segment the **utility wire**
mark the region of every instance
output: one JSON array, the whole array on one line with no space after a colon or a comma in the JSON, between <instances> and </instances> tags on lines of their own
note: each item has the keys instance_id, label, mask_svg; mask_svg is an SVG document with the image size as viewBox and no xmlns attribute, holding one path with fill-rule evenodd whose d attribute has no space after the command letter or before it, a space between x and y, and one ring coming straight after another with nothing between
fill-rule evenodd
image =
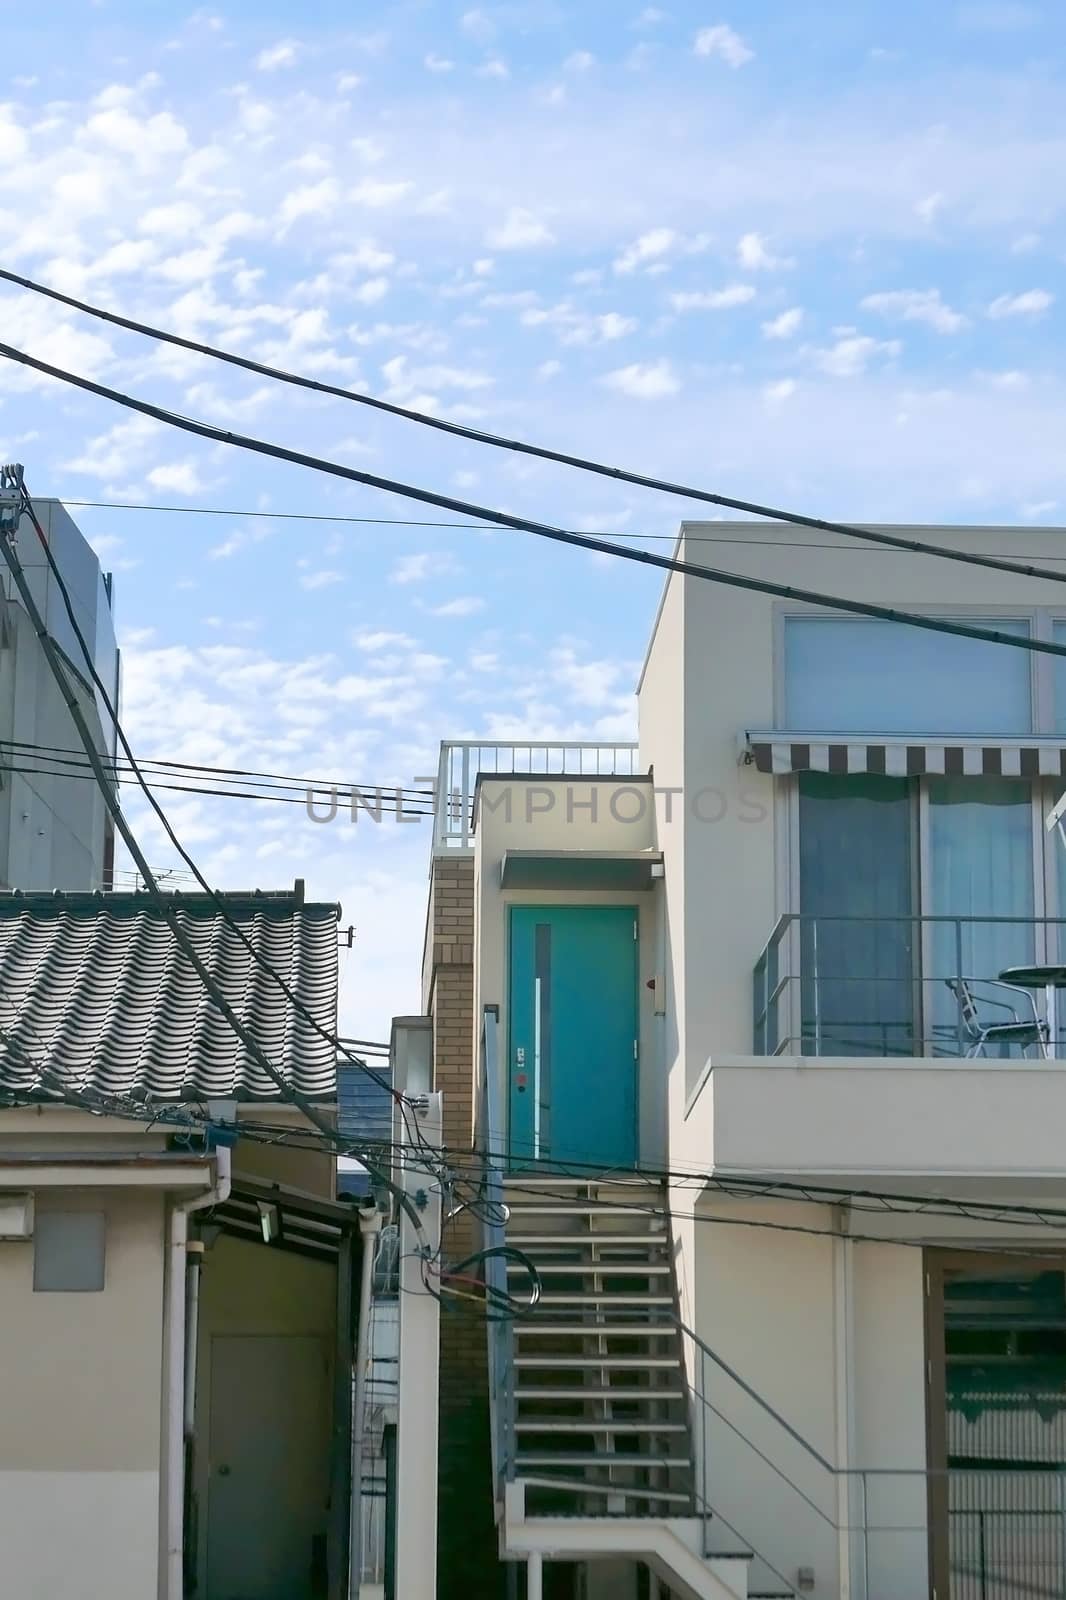
<instances>
[{"instance_id":1,"label":"utility wire","mask_svg":"<svg viewBox=\"0 0 1066 1600\"><path fill-rule=\"evenodd\" d=\"M69 498L61 493L52 497L64 506L159 513L335 523L342 524L437 528L484 532L493 531L491 525L470 521L443 521L389 517L372 518L353 515L210 507L199 505L179 505L100 501ZM830 550L847 553L848 547L835 542L738 538L731 535L710 535L685 532L686 543L736 545L742 547L761 547ZM635 531L615 531L611 538L677 543L678 533L659 534ZM1066 556L1045 555L1040 559L1066 562ZM1034 524L1033 531L1047 531L1047 524Z\"/></svg>"},{"instance_id":2,"label":"utility wire","mask_svg":"<svg viewBox=\"0 0 1066 1600\"><path fill-rule=\"evenodd\" d=\"M64 697L104 800L150 894L208 993L242 1043L269 1078L321 1133L331 1134L330 1125L313 1104L274 1065L231 1006L182 925L171 901L162 893L117 800L76 697L70 687L13 546L13 536L0 538L0 549L39 638L57 685ZM342 1046L292 990L280 972L260 953L181 844L138 767L105 684L96 669L92 653L74 613L70 595L20 474L7 467L3 476L20 491L23 508L33 524L88 669L129 762L171 842L225 921L259 967L276 981L296 1010L316 1031L355 1064L361 1066L400 1100L393 1086ZM392 1185L384 1174L381 1181Z\"/></svg>"},{"instance_id":3,"label":"utility wire","mask_svg":"<svg viewBox=\"0 0 1066 1600\"><path fill-rule=\"evenodd\" d=\"M329 791L334 789L367 793L401 794L405 797L424 801L432 798L428 790L396 785L369 785L334 779L329 780L305 778L293 775L239 768L221 767L166 758L140 757L137 764L143 769L163 769L167 775L172 772L210 775L211 777L274 780L273 786L291 786L306 791ZM0 739L0 748L21 752L27 751L56 758L71 757L80 765L84 762L84 754L73 747L52 746L33 741ZM108 757L108 764L118 770L123 770L123 763L118 757Z\"/></svg>"},{"instance_id":4,"label":"utility wire","mask_svg":"<svg viewBox=\"0 0 1066 1600\"><path fill-rule=\"evenodd\" d=\"M976 554L781 509L610 466L586 458L490 433L269 365L122 316L64 294L48 286L2 268L1 279L113 325L280 382L364 406L477 443L530 456L650 490L721 507L757 517L836 534L888 547L1027 576L1066 583L1066 574L1039 567Z\"/></svg>"},{"instance_id":5,"label":"utility wire","mask_svg":"<svg viewBox=\"0 0 1066 1600\"><path fill-rule=\"evenodd\" d=\"M76 616L67 587L23 481L21 469L5 468L3 475L19 487L23 507L37 534L89 673L101 697L131 770L176 851L256 965L279 986L289 1003L321 1038L384 1089L399 1107L412 1142L425 1143L420 1127L409 1120L406 1098L383 1075L358 1056L322 1025L281 973L255 945L231 913L223 897L210 885L182 843L141 771ZM316 1128L328 1134L329 1126L310 1101L276 1070L227 1002L216 984L209 991L240 1038L254 1044L255 1058L263 1064L270 1076ZM130 852L145 879L147 889L160 905L168 906L126 821L113 790L104 795ZM425 1239L423 1222L406 1194L387 1175L364 1163L384 1187L393 1193L410 1216L420 1239ZM13 539L2 539L4 556L25 601L28 587L13 547ZM98 785L106 786L102 764L83 718L76 726L87 754L100 770L96 773ZM205 985L213 981L183 929L184 945ZM168 908L172 929L180 928L179 918ZM71 694L64 678L63 693ZM47 642L59 664L50 638ZM45 624L35 623L39 632Z\"/></svg>"},{"instance_id":6,"label":"utility wire","mask_svg":"<svg viewBox=\"0 0 1066 1600\"><path fill-rule=\"evenodd\" d=\"M1066 645L1052 641L1013 635L907 611L746 576L634 548L623 549L604 539L563 529L358 470L336 462L187 418L46 362L0 342L0 356L193 435L308 468L392 494L492 522L556 542L734 588L864 616L901 623L928 630L1066 658ZM1041 574L1040 569L974 557L978 565L992 565L1029 576L1047 576L1056 581L1066 580L1066 574Z\"/></svg>"}]
</instances>

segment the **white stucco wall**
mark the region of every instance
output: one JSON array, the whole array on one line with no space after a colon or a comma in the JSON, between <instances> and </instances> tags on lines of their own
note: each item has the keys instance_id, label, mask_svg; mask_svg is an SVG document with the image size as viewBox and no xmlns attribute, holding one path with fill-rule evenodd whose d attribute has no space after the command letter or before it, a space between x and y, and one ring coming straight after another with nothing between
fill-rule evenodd
<instances>
[{"instance_id":1,"label":"white stucco wall","mask_svg":"<svg viewBox=\"0 0 1066 1600\"><path fill-rule=\"evenodd\" d=\"M159 1494L164 1202L159 1191L53 1191L37 1194L37 1211L103 1210L106 1214L106 1286L100 1293L33 1292L33 1242L0 1241L0 1391L4 1396L0 1443L0 1542L5 1586L29 1600L140 1600L156 1594Z\"/></svg>"}]
</instances>

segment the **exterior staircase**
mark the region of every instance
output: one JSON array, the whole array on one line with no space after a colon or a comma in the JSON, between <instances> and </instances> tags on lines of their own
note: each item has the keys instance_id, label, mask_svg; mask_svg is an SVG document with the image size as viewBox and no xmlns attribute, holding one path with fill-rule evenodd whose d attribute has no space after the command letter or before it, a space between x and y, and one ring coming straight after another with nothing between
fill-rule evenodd
<instances>
[{"instance_id":1,"label":"exterior staircase","mask_svg":"<svg viewBox=\"0 0 1066 1600\"><path fill-rule=\"evenodd\" d=\"M580 1178L539 1172L513 1172L502 1181L507 1214L506 1241L533 1259L541 1279L541 1299L535 1310L512 1324L510 1391L507 1402L511 1473L502 1509L501 1543L512 1556L536 1551L571 1561L630 1555L657 1574L670 1600L754 1600L755 1594L789 1594L752 1581L752 1556L696 1506L693 1450L665 1192L660 1184L639 1177ZM520 1263L509 1263L516 1292L524 1275Z\"/></svg>"},{"instance_id":2,"label":"exterior staircase","mask_svg":"<svg viewBox=\"0 0 1066 1600\"><path fill-rule=\"evenodd\" d=\"M661 1189L643 1180L592 1181L516 1174L506 1181L507 1241L534 1260L541 1278L541 1301L534 1312L514 1325L514 1464L526 1487L529 1514L686 1516L693 1514L692 1463L680 1337L675 1322L674 1282ZM517 1281L523 1269L511 1264Z\"/></svg>"}]
</instances>

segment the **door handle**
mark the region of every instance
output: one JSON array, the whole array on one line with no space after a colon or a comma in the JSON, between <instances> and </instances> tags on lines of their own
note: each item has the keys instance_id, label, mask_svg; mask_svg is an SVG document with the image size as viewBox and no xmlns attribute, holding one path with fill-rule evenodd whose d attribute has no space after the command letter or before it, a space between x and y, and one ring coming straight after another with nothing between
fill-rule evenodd
<instances>
[{"instance_id":1,"label":"door handle","mask_svg":"<svg viewBox=\"0 0 1066 1600\"><path fill-rule=\"evenodd\" d=\"M231 1472L230 1466L227 1464L221 1464L218 1469L218 1477L226 1477L230 1476Z\"/></svg>"}]
</instances>

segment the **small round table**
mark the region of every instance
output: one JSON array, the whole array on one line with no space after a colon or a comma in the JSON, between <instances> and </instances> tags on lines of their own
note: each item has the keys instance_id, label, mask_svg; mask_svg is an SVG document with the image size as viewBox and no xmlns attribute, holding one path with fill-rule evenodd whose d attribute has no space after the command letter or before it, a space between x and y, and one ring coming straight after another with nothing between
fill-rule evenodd
<instances>
[{"instance_id":1,"label":"small round table","mask_svg":"<svg viewBox=\"0 0 1066 1600\"><path fill-rule=\"evenodd\" d=\"M1066 988L1066 964L1049 964L1012 967L999 972L1000 981L1022 988L1043 989L1045 993L1047 1032L1047 1053L1049 1057L1054 1055L1057 1042L1057 991Z\"/></svg>"}]
</instances>

